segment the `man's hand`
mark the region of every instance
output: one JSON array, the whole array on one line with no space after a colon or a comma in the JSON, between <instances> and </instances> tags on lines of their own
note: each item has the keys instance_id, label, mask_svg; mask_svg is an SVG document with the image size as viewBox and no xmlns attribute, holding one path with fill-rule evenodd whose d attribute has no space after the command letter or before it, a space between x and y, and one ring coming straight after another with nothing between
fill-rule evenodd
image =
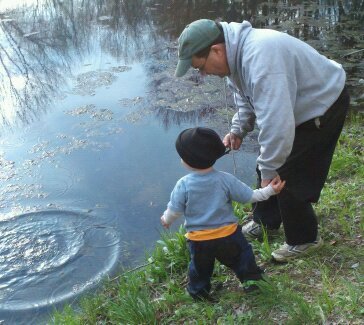
<instances>
[{"instance_id":1,"label":"man's hand","mask_svg":"<svg viewBox=\"0 0 364 325\"><path fill-rule=\"evenodd\" d=\"M238 136L231 132L225 136L223 140L223 144L227 147L228 147L234 150L238 150L242 142L242 141Z\"/></svg>"},{"instance_id":2,"label":"man's hand","mask_svg":"<svg viewBox=\"0 0 364 325\"><path fill-rule=\"evenodd\" d=\"M272 180L270 179L263 179L261 182L261 187L263 188L269 185Z\"/></svg>"},{"instance_id":3,"label":"man's hand","mask_svg":"<svg viewBox=\"0 0 364 325\"><path fill-rule=\"evenodd\" d=\"M281 180L279 175L277 175L274 179L270 180L262 180L261 185L262 187L266 187L269 183L271 185L276 194L280 193L283 188L284 188L286 181L283 181ZM264 184L266 186L263 186L263 182Z\"/></svg>"}]
</instances>

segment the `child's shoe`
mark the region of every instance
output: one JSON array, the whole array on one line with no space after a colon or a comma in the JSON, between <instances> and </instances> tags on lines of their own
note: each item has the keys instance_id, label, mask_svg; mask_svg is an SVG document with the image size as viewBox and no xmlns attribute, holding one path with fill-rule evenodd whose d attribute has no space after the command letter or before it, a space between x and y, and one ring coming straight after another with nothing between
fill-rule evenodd
<instances>
[{"instance_id":1,"label":"child's shoe","mask_svg":"<svg viewBox=\"0 0 364 325\"><path fill-rule=\"evenodd\" d=\"M249 280L243 283L243 290L245 293L249 293L260 290L260 288L257 283L260 282L265 281L265 279L263 277L259 280Z\"/></svg>"},{"instance_id":2,"label":"child's shoe","mask_svg":"<svg viewBox=\"0 0 364 325\"><path fill-rule=\"evenodd\" d=\"M204 302L202 301L214 303L218 302L218 300L210 295L211 294L207 294L205 295L196 295L192 296L193 299L198 302Z\"/></svg>"},{"instance_id":3,"label":"child's shoe","mask_svg":"<svg viewBox=\"0 0 364 325\"><path fill-rule=\"evenodd\" d=\"M260 290L259 289L259 287L255 284L250 284L252 285L247 285L243 287L243 291L248 294L249 293L256 291Z\"/></svg>"},{"instance_id":4,"label":"child's shoe","mask_svg":"<svg viewBox=\"0 0 364 325\"><path fill-rule=\"evenodd\" d=\"M195 301L202 301L216 303L218 300L210 295L208 292L202 292L198 294L193 294L189 293L190 295L194 300Z\"/></svg>"}]
</instances>

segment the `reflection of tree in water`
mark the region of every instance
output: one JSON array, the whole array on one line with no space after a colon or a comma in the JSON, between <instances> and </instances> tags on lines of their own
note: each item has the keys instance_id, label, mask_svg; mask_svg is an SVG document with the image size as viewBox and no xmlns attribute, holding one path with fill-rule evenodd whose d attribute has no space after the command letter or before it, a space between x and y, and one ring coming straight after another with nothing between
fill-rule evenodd
<instances>
[{"instance_id":1,"label":"reflection of tree in water","mask_svg":"<svg viewBox=\"0 0 364 325\"><path fill-rule=\"evenodd\" d=\"M84 1L69 1L71 2L45 0L37 2L34 6L24 5L0 14L0 99L1 119L3 124L13 123L19 120L26 123L40 113L59 92L62 86L70 75L74 64L81 62L83 56L96 51L100 48L117 59L126 58L130 61L142 55L146 43L151 41L143 38L143 30L150 25L145 11L140 9L144 0Z\"/></svg>"},{"instance_id":2,"label":"reflection of tree in water","mask_svg":"<svg viewBox=\"0 0 364 325\"><path fill-rule=\"evenodd\" d=\"M0 103L2 124L18 120L26 122L37 116L38 112L45 109L61 90L71 72L74 65L81 62L86 55L98 53L101 49L117 59L134 60L149 54L155 60L163 60L150 71L152 79L162 83L169 82L167 78L162 79L160 74L168 67L176 64L176 51L175 40L187 23L200 18L220 18L226 21L240 21L247 18L257 27L280 29L306 41L325 54L335 59L343 55L351 65L349 69L353 83L357 82L364 68L357 63L362 59L363 51L353 56L349 52L356 49L363 49L363 20L364 0L357 0L305 2L301 0L237 0L233 1L221 0L119 0L101 1L81 0L75 1L46 0L37 2L34 6L24 5L0 14Z\"/></svg>"},{"instance_id":3,"label":"reflection of tree in water","mask_svg":"<svg viewBox=\"0 0 364 325\"><path fill-rule=\"evenodd\" d=\"M172 1L166 0L158 0L154 1L150 1L151 5L159 10L155 10L155 15L159 21L160 30L164 35L167 30L171 33L172 38L176 38L184 28L186 24L200 18L208 18L212 19L221 18L226 22L248 20L256 27L260 28L272 26L282 29L298 37L310 39L316 39L323 31L333 29L335 24L341 22L341 16L351 15L351 20L357 21L357 28L360 28L363 18L364 0L343 0L345 1L335 0L305 1L301 0L233 0L228 1L220 0L176 0Z\"/></svg>"},{"instance_id":4,"label":"reflection of tree in water","mask_svg":"<svg viewBox=\"0 0 364 325\"><path fill-rule=\"evenodd\" d=\"M233 1L221 0L172 0L174 1L166 0L153 0L149 2L151 7L155 9L152 13L155 19L158 20L158 27L160 34L166 35L166 31L172 39L176 39L187 24L195 20L202 18L214 19L222 17L227 21L227 17L240 19L238 18L236 10L237 7Z\"/></svg>"},{"instance_id":5,"label":"reflection of tree in water","mask_svg":"<svg viewBox=\"0 0 364 325\"><path fill-rule=\"evenodd\" d=\"M174 125L180 125L187 122L189 123L193 122L197 123L201 121L205 116L213 114L215 112L215 108L208 106L210 105L205 105L205 107L199 108L195 110L189 111L177 111L169 108L161 107L157 108L156 115L166 129Z\"/></svg>"},{"instance_id":6,"label":"reflection of tree in water","mask_svg":"<svg viewBox=\"0 0 364 325\"><path fill-rule=\"evenodd\" d=\"M324 32L334 31L338 24L343 22L343 18L348 17L358 31L362 28L364 4L363 0L344 1L336 0L305 1L299 0L272 0L268 1L262 0L240 0L222 1L216 0L194 1L176 0L172 2L165 0L150 2L159 8L156 12L156 16L160 21L160 28L163 33L168 30L173 38L177 37L183 29L187 23L200 18L210 18L212 19L221 18L225 21L237 21L248 20L252 22L253 26L262 28L267 27L281 29L295 36L305 40L319 39L317 38L325 39Z\"/></svg>"},{"instance_id":7,"label":"reflection of tree in water","mask_svg":"<svg viewBox=\"0 0 364 325\"><path fill-rule=\"evenodd\" d=\"M191 68L183 78L174 78L174 72L177 60L176 48L168 48L155 54L147 66L147 71L150 81L147 96L148 107L156 112L158 118L166 128L172 125L179 125L186 122L196 124L211 117L216 113L227 106L229 110L233 110L234 106L232 100L232 96L228 95L229 91L224 85L224 80L214 77L203 77L196 71Z\"/></svg>"},{"instance_id":8,"label":"reflection of tree in water","mask_svg":"<svg viewBox=\"0 0 364 325\"><path fill-rule=\"evenodd\" d=\"M204 18L214 19L219 18L226 22L248 20L257 28L270 28L280 30L305 41L325 55L338 61L343 64L349 76L348 81L353 98L363 96L363 84L358 82L362 77L364 68L362 61L364 51L354 52L356 48L360 50L364 48L363 30L364 26L364 0L358 0L326 0L314 1L292 0L233 0L229 1L209 0L197 0L193 1L179 0L170 1L164 0L150 1L150 5L158 10L153 11L155 19L159 21L158 27L159 33L165 37L167 33L172 40L176 39L187 24L197 19ZM176 62L176 46L173 54L164 52Z\"/></svg>"},{"instance_id":9,"label":"reflection of tree in water","mask_svg":"<svg viewBox=\"0 0 364 325\"><path fill-rule=\"evenodd\" d=\"M347 84L349 85L352 96L352 106L361 106L359 102L364 100L363 96L364 86L359 81L362 77L364 71L363 60L364 51L356 51L364 49L364 40L363 36L364 28L364 0L343 1L337 0L303 1L301 0L284 0L262 1L242 0L242 7L243 19L249 19L255 27L267 28L271 28L283 31L307 42L323 54L343 64L348 74Z\"/></svg>"},{"instance_id":10,"label":"reflection of tree in water","mask_svg":"<svg viewBox=\"0 0 364 325\"><path fill-rule=\"evenodd\" d=\"M57 85L56 82L60 79L54 78L54 73L57 71L56 64L49 65L43 59L47 55L43 46L32 41L32 36L28 36L28 40L22 41L29 43L25 48L19 39L25 34L20 27L13 21L2 21L0 27L5 39L0 45L0 67L2 71L0 71L0 84L2 95L2 105L1 109L2 113L2 122L6 123L13 113L23 121L26 121L28 112L23 109L12 110L13 103L17 103L22 108L27 108L33 113L32 107L42 107L45 103L47 94L56 90ZM40 94L37 96L33 95Z\"/></svg>"},{"instance_id":11,"label":"reflection of tree in water","mask_svg":"<svg viewBox=\"0 0 364 325\"><path fill-rule=\"evenodd\" d=\"M152 22L149 17L145 8L145 0L133 0L123 1L113 0L105 3L104 7L100 6L100 10L98 14L100 20L107 24L108 28L104 30L104 36L101 41L102 47L108 50L112 56L132 61L137 57L141 57L146 54L148 48L152 45L149 38L153 32Z\"/></svg>"}]
</instances>

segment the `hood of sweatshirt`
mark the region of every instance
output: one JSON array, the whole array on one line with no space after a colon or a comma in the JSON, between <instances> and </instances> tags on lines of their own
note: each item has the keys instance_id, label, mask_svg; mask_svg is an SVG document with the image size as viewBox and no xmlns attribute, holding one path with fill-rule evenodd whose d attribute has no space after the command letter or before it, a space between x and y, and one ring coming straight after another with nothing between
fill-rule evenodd
<instances>
[{"instance_id":1,"label":"hood of sweatshirt","mask_svg":"<svg viewBox=\"0 0 364 325\"><path fill-rule=\"evenodd\" d=\"M230 22L232 23L220 22L223 28L226 46L227 56L227 60L231 74L234 75L237 70L236 64L237 60L236 56L244 54L236 49L241 48L247 36L252 29L252 25L247 21L243 21L242 23Z\"/></svg>"}]
</instances>

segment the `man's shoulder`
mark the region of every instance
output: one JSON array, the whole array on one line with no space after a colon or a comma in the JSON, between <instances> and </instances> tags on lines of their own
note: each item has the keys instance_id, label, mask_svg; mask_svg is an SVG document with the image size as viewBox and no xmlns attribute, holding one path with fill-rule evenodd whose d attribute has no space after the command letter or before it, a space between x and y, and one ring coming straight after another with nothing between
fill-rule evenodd
<instances>
[{"instance_id":1,"label":"man's shoulder","mask_svg":"<svg viewBox=\"0 0 364 325\"><path fill-rule=\"evenodd\" d=\"M307 44L301 40L287 33L267 28L265 29L253 29L249 34L247 38L246 45L247 48L251 48L255 53L256 55L260 53L265 56L270 55L278 54L282 55L282 49L285 49L293 47L302 47L304 43L307 47Z\"/></svg>"}]
</instances>

